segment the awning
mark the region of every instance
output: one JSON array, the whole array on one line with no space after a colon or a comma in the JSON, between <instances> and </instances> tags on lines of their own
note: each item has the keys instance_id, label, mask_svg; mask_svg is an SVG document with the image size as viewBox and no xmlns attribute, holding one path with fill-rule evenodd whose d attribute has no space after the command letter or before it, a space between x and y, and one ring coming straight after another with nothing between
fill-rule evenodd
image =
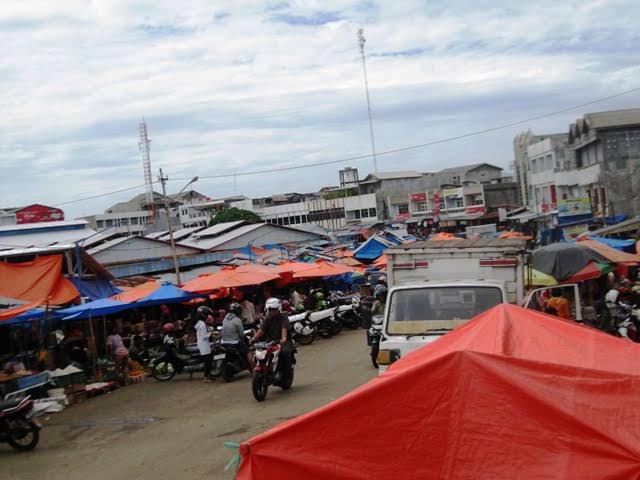
<instances>
[{"instance_id":1,"label":"awning","mask_svg":"<svg viewBox=\"0 0 640 480\"><path fill-rule=\"evenodd\" d=\"M106 298L108 299L102 299L69 308L56 311L56 316L61 316L63 320L78 320L93 317L108 315L129 309L134 308L136 305L132 303L125 303Z\"/></svg>"},{"instance_id":2,"label":"awning","mask_svg":"<svg viewBox=\"0 0 640 480\"><path fill-rule=\"evenodd\" d=\"M604 236L611 235L619 233L630 232L640 230L640 215L625 221L619 223L615 225L607 226L589 233L590 235L599 236Z\"/></svg>"},{"instance_id":3,"label":"awning","mask_svg":"<svg viewBox=\"0 0 640 480\"><path fill-rule=\"evenodd\" d=\"M598 253L608 260L614 263L626 263L634 265L640 263L640 255L623 252L615 249L605 244L598 241L585 238L580 238L577 240L580 245L584 245Z\"/></svg>"}]
</instances>

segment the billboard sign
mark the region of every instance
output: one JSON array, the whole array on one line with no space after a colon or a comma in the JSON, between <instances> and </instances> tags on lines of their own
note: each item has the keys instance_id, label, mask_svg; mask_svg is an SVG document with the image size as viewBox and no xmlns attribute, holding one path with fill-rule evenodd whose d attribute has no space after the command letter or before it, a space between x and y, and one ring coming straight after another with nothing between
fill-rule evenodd
<instances>
[{"instance_id":1,"label":"billboard sign","mask_svg":"<svg viewBox=\"0 0 640 480\"><path fill-rule=\"evenodd\" d=\"M558 213L558 217L565 217L577 215L587 215L592 213L590 199L587 197L578 197L580 198L566 199L559 199L557 203Z\"/></svg>"}]
</instances>

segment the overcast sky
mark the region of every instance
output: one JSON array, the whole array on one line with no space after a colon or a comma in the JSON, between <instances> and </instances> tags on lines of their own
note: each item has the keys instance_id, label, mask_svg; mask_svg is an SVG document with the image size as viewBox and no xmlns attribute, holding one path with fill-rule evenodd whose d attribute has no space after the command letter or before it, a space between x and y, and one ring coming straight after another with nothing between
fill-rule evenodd
<instances>
[{"instance_id":1,"label":"overcast sky","mask_svg":"<svg viewBox=\"0 0 640 480\"><path fill-rule=\"evenodd\" d=\"M525 2L491 0L374 2L370 1L191 1L149 0L41 1L0 1L0 90L0 208L38 202L51 205L144 183L136 125L144 115L148 123L154 178L161 166L171 178L214 175L344 158L371 153L366 104L356 31L364 27L376 142L379 151L423 143L549 112L640 86L640 8L635 0ZM570 122L587 111L640 107L640 94L636 93L558 116L472 138L378 158L380 170L429 170L482 161L510 168L513 135L529 126L537 133L566 132ZM340 166L358 167L362 177L372 169L371 159L284 173L237 177L237 193L256 196L288 191L311 191L336 182ZM95 213L143 191L138 190L63 206L69 218ZM234 194L234 183L231 179L202 180L193 188L213 197ZM172 181L168 190L179 190L185 182Z\"/></svg>"}]
</instances>

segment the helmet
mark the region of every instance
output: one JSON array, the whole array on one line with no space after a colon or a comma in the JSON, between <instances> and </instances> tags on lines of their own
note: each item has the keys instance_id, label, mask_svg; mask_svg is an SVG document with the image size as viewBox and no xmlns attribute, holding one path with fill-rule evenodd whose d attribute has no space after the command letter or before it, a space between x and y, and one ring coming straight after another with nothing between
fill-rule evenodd
<instances>
[{"instance_id":1,"label":"helmet","mask_svg":"<svg viewBox=\"0 0 640 480\"><path fill-rule=\"evenodd\" d=\"M325 298L324 293L320 291L319 291L315 293L315 299L318 301L323 301Z\"/></svg>"},{"instance_id":2,"label":"helmet","mask_svg":"<svg viewBox=\"0 0 640 480\"><path fill-rule=\"evenodd\" d=\"M205 320L209 315L213 315L213 311L208 307L204 306L200 306L197 310L197 318L200 320Z\"/></svg>"},{"instance_id":3,"label":"helmet","mask_svg":"<svg viewBox=\"0 0 640 480\"><path fill-rule=\"evenodd\" d=\"M382 275L377 279L377 283L380 284L385 284L386 286L387 281L386 276Z\"/></svg>"},{"instance_id":4,"label":"helmet","mask_svg":"<svg viewBox=\"0 0 640 480\"><path fill-rule=\"evenodd\" d=\"M380 287L375 293L375 298L378 299L379 299L384 296L385 298L387 294L387 288L385 287Z\"/></svg>"},{"instance_id":5,"label":"helmet","mask_svg":"<svg viewBox=\"0 0 640 480\"><path fill-rule=\"evenodd\" d=\"M162 326L162 329L165 334L169 334L174 332L175 328L175 326L171 323L166 323L166 324Z\"/></svg>"},{"instance_id":6,"label":"helmet","mask_svg":"<svg viewBox=\"0 0 640 480\"><path fill-rule=\"evenodd\" d=\"M265 310L277 309L280 313L282 309L282 304L280 300L278 298L272 297L267 300L265 304Z\"/></svg>"},{"instance_id":7,"label":"helmet","mask_svg":"<svg viewBox=\"0 0 640 480\"><path fill-rule=\"evenodd\" d=\"M241 305L237 302L232 302L229 307L229 312L239 316L241 315Z\"/></svg>"},{"instance_id":8,"label":"helmet","mask_svg":"<svg viewBox=\"0 0 640 480\"><path fill-rule=\"evenodd\" d=\"M287 300L283 300L282 303L282 309L286 311L289 311L291 307L291 303Z\"/></svg>"}]
</instances>

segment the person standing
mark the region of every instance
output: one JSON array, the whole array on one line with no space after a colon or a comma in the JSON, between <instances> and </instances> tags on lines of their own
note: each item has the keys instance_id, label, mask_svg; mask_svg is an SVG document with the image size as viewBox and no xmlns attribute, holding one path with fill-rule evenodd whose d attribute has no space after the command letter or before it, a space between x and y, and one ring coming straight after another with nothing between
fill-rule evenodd
<instances>
[{"instance_id":1,"label":"person standing","mask_svg":"<svg viewBox=\"0 0 640 480\"><path fill-rule=\"evenodd\" d=\"M256 317L255 310L255 306L253 302L245 295L242 301L240 302L241 318L244 325L253 327Z\"/></svg>"},{"instance_id":2,"label":"person standing","mask_svg":"<svg viewBox=\"0 0 640 480\"><path fill-rule=\"evenodd\" d=\"M211 377L212 359L212 354L210 340L209 324L211 324L213 320L211 309L205 306L198 307L197 314L198 320L195 325L194 328L196 332L197 345L204 364L204 383L211 383L215 381L215 379Z\"/></svg>"}]
</instances>

